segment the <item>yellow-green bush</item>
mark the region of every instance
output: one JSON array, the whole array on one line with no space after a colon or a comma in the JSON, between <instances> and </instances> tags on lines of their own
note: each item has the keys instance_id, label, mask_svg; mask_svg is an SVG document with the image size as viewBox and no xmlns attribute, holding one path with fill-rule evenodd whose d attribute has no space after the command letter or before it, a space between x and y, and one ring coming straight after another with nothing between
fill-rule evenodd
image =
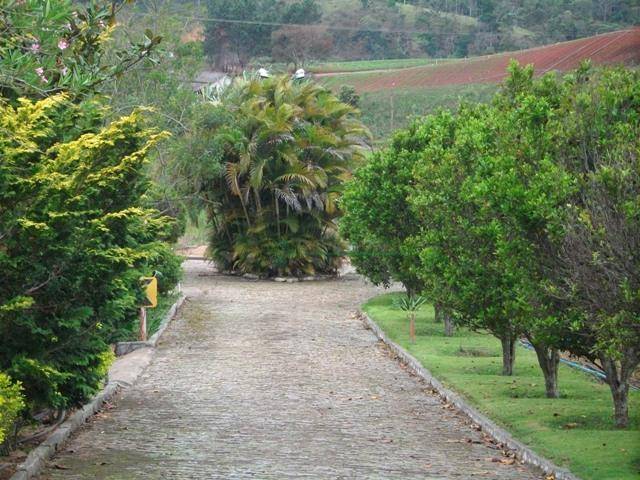
<instances>
[{"instance_id":1,"label":"yellow-green bush","mask_svg":"<svg viewBox=\"0 0 640 480\"><path fill-rule=\"evenodd\" d=\"M20 384L12 382L9 376L0 371L0 445L5 441L14 423L20 412L25 406L24 400L22 394L22 388Z\"/></svg>"}]
</instances>

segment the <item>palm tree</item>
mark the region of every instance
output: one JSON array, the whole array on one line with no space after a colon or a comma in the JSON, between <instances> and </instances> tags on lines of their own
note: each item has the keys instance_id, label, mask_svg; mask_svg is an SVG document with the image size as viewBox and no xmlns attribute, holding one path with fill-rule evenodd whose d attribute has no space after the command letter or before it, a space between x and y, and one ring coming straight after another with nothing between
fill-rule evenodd
<instances>
[{"instance_id":1,"label":"palm tree","mask_svg":"<svg viewBox=\"0 0 640 480\"><path fill-rule=\"evenodd\" d=\"M297 83L284 76L267 79L239 79L220 96L218 104L211 107L224 119L211 131L218 159L224 164L224 177L205 179L200 184L209 205L209 215L214 227L210 250L215 261L224 269L268 275L298 275L335 272L342 255L343 245L337 234L334 222L340 214L338 204L343 182L350 178L354 165L361 161L371 135L358 119L358 111L340 101L330 92L310 81Z\"/></svg>"}]
</instances>

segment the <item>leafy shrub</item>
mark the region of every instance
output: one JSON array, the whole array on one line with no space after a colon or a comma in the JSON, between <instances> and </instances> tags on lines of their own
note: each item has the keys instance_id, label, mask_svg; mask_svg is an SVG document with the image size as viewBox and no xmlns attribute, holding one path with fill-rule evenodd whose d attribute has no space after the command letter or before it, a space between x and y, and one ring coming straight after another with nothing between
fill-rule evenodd
<instances>
[{"instance_id":1,"label":"leafy shrub","mask_svg":"<svg viewBox=\"0 0 640 480\"><path fill-rule=\"evenodd\" d=\"M0 372L0 446L6 441L12 430L14 424L20 413L25 407L24 399L22 395L22 389L20 384L12 382L10 377L4 373Z\"/></svg>"},{"instance_id":2,"label":"leafy shrub","mask_svg":"<svg viewBox=\"0 0 640 480\"><path fill-rule=\"evenodd\" d=\"M193 186L195 193L204 198L213 230L210 246L211 256L221 268L269 276L332 273L338 268L344 246L337 233L335 221L341 213L338 204L343 182L351 176L352 167L362 156L362 148L369 134L357 118L357 111L337 100L334 95L312 82L294 82L287 77L279 77L264 80L254 79L238 80L211 104L204 105L199 122L199 137L207 139L207 145L196 145L197 161L189 160L190 176L195 179Z\"/></svg>"},{"instance_id":3,"label":"leafy shrub","mask_svg":"<svg viewBox=\"0 0 640 480\"><path fill-rule=\"evenodd\" d=\"M179 261L164 242L171 234L173 221L144 205L148 183L143 173L149 149L164 136L147 128L141 111L103 126L104 108L100 103L89 101L74 103L61 96L55 96L35 103L22 99L17 107L0 104L0 149L4 158L0 168L0 270L4 274L0 286L0 367L21 383L31 407L50 406L59 408L81 402L93 394L103 381L108 344L136 319L136 308L140 301L139 278L158 270L165 274L161 282L162 291L170 289L179 276Z\"/></svg>"}]
</instances>

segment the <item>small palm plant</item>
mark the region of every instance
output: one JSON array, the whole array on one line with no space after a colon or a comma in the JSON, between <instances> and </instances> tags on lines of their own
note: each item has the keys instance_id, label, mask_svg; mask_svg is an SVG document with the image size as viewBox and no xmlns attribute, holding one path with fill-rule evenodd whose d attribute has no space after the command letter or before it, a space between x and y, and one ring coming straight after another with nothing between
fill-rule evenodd
<instances>
[{"instance_id":1,"label":"small palm plant","mask_svg":"<svg viewBox=\"0 0 640 480\"><path fill-rule=\"evenodd\" d=\"M411 343L415 343L415 320L418 309L427 302L426 298L420 295L404 295L394 300L394 305L398 308L406 312L409 320L409 334Z\"/></svg>"}]
</instances>

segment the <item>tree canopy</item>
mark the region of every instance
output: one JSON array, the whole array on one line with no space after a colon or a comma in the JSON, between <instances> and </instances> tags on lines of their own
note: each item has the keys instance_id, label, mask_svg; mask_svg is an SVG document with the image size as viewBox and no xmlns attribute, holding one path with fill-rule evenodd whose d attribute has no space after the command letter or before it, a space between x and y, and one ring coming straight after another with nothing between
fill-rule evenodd
<instances>
[{"instance_id":1,"label":"tree canopy","mask_svg":"<svg viewBox=\"0 0 640 480\"><path fill-rule=\"evenodd\" d=\"M527 337L535 348L544 375L547 397L559 397L557 374L560 350L588 359L602 368L613 395L616 425L628 425L627 398L631 375L640 362L640 286L638 274L638 172L640 117L639 72L620 67L596 70L587 65L562 78L552 73L535 80L532 67L523 68L514 64L502 89L490 105L464 105L455 113L441 112L417 121L410 129L396 135L393 144L356 172L345 196L343 230L355 244L350 254L356 267L375 282L402 281L417 276L422 294L451 312L456 322L477 330L487 330L503 342L503 373L512 374L514 346L520 337Z\"/></svg>"}]
</instances>

